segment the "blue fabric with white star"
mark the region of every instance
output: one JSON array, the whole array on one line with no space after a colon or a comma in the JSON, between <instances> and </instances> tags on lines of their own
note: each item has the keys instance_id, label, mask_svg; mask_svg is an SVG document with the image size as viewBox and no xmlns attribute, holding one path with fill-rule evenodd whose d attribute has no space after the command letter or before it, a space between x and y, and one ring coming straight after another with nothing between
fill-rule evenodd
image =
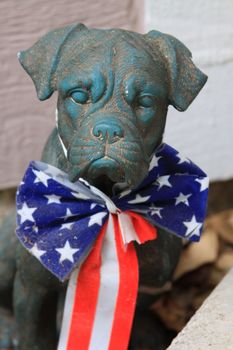
<instances>
[{"instance_id":1,"label":"blue fabric with white star","mask_svg":"<svg viewBox=\"0 0 233 350\"><path fill-rule=\"evenodd\" d=\"M109 211L104 200L95 189L82 179L74 183L70 182L67 174L56 168L45 163L32 161L29 166L18 189L16 198L17 208L17 226L16 233L20 241L42 264L62 281L68 278L73 269L82 263L88 254L103 226L108 219ZM122 211L130 210L139 213L151 223L183 238L193 241L199 241L205 216L208 191L208 178L204 172L187 158L183 158L177 151L167 144L162 144L152 158L148 175L136 189L123 191L112 197L111 201Z\"/></svg>"}]
</instances>

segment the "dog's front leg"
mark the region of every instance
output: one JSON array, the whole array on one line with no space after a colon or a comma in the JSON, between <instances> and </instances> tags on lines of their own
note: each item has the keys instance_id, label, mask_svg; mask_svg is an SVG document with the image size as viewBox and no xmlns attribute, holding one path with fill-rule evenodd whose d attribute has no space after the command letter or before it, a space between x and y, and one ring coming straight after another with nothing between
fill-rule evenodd
<instances>
[{"instance_id":1,"label":"dog's front leg","mask_svg":"<svg viewBox=\"0 0 233 350\"><path fill-rule=\"evenodd\" d=\"M141 245L135 244L137 254L139 263L140 277L140 285L146 287L159 288L163 286L167 281L171 281L173 273L178 262L179 258L182 248L182 240L174 235L170 234L161 228L157 228L158 235L156 240L149 241Z\"/></svg>"},{"instance_id":2,"label":"dog's front leg","mask_svg":"<svg viewBox=\"0 0 233 350\"><path fill-rule=\"evenodd\" d=\"M150 311L149 307L156 299L160 288L167 282L172 280L172 276L180 255L182 247L182 242L180 238L170 234L159 228L158 231L158 236L156 240L147 242L141 245L135 244L136 249L139 262L139 269L140 283L137 301L137 305L131 336L129 350L141 349L141 348L150 350L158 348L159 339L168 346L171 340L167 334L165 335L163 327L159 321Z\"/></svg>"},{"instance_id":3,"label":"dog's front leg","mask_svg":"<svg viewBox=\"0 0 233 350\"><path fill-rule=\"evenodd\" d=\"M46 298L47 294L46 288L37 286L24 285L21 278L19 273L17 273L15 281L14 296L14 305L15 315L17 326L19 345L19 350L54 350L55 346L55 336L52 325L50 325L49 330L51 334L46 330L45 325L41 324L40 321L42 306Z\"/></svg>"},{"instance_id":4,"label":"dog's front leg","mask_svg":"<svg viewBox=\"0 0 233 350\"><path fill-rule=\"evenodd\" d=\"M56 310L56 297L55 284L48 271L47 272L36 259L25 252L24 256L20 253L20 258L17 265L18 270L15 278L14 287L14 309L17 327L19 342L19 350L54 350L56 346L56 324L55 320Z\"/></svg>"}]
</instances>

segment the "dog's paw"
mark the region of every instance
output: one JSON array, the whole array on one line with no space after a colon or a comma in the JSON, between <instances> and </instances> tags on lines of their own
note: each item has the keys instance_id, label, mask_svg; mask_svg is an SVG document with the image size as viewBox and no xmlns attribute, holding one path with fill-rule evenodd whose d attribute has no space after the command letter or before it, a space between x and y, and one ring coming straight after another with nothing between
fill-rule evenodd
<instances>
[{"instance_id":1,"label":"dog's paw","mask_svg":"<svg viewBox=\"0 0 233 350\"><path fill-rule=\"evenodd\" d=\"M15 327L15 322L13 316L10 311L6 309L0 308L0 350L16 350L18 349L16 336Z\"/></svg>"},{"instance_id":2,"label":"dog's paw","mask_svg":"<svg viewBox=\"0 0 233 350\"><path fill-rule=\"evenodd\" d=\"M169 331L165 327L157 317L148 311L143 311L145 312L138 311L135 315L131 336L130 342L128 350L165 350L169 345L172 339L176 335Z\"/></svg>"}]
</instances>

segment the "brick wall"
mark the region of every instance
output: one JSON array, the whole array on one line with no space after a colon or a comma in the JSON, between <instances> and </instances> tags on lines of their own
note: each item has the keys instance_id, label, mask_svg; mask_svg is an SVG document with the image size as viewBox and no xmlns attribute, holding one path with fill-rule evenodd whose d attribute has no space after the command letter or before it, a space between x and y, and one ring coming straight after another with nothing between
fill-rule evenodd
<instances>
[{"instance_id":1,"label":"brick wall","mask_svg":"<svg viewBox=\"0 0 233 350\"><path fill-rule=\"evenodd\" d=\"M220 180L233 178L233 110L232 105L233 93L233 0L175 0L145 0L145 31L156 29L163 32L172 34L186 44L193 54L194 61L209 77L207 84L187 111L180 113L173 108L169 108L167 127L165 135L165 140L200 165L209 175L211 180Z\"/></svg>"}]
</instances>

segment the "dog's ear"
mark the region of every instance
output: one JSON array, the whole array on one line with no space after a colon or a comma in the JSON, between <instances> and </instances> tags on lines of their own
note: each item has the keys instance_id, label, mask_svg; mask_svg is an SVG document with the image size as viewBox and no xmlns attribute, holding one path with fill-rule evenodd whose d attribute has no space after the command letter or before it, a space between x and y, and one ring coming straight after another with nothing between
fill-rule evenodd
<instances>
[{"instance_id":1,"label":"dog's ear","mask_svg":"<svg viewBox=\"0 0 233 350\"><path fill-rule=\"evenodd\" d=\"M19 52L18 54L18 58L21 64L26 71L32 79L36 88L38 99L43 100L48 99L54 91L53 83L52 82L53 74L55 73L59 58L59 53L61 49L64 44L74 31L79 31L87 28L82 24L75 24L69 26L51 31L45 35L39 40L30 48L28 50Z\"/></svg>"},{"instance_id":2,"label":"dog's ear","mask_svg":"<svg viewBox=\"0 0 233 350\"><path fill-rule=\"evenodd\" d=\"M191 53L184 44L172 36L153 30L146 34L146 39L150 46L153 52L159 51L162 55L166 63L165 63L168 75L169 95L169 101L177 110L182 111L186 110L196 96L202 88L206 82L207 76L196 67L192 61L192 57Z\"/></svg>"}]
</instances>

